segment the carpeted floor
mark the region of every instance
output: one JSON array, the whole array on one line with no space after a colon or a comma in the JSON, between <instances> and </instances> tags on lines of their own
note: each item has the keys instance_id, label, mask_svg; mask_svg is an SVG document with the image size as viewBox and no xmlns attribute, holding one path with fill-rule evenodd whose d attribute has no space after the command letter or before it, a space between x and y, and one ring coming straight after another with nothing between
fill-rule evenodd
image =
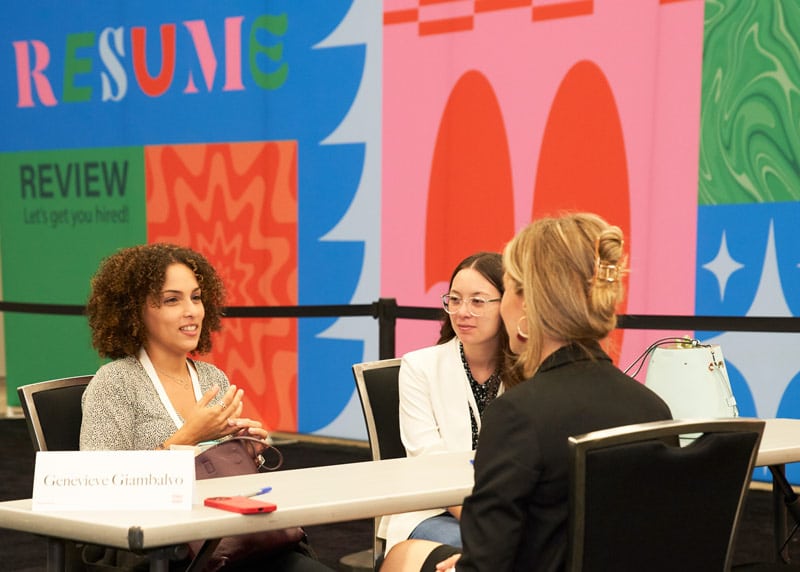
<instances>
[{"instance_id":1,"label":"carpeted floor","mask_svg":"<svg viewBox=\"0 0 800 572\"><path fill-rule=\"evenodd\" d=\"M34 457L24 419L0 419L0 501L31 497ZM742 563L772 560L773 551L771 494L763 490L751 490L748 496L735 554L735 563ZM372 519L326 525L307 527L311 543L322 561L335 569L341 569L340 561L344 556L370 548L372 539ZM284 469L363 461L370 459L367 448L305 442L298 442L279 445L284 457ZM33 535L0 529L0 570L19 572L39 572L45 568L45 539ZM789 544L789 550L795 562L800 562L800 540L796 534Z\"/></svg>"}]
</instances>

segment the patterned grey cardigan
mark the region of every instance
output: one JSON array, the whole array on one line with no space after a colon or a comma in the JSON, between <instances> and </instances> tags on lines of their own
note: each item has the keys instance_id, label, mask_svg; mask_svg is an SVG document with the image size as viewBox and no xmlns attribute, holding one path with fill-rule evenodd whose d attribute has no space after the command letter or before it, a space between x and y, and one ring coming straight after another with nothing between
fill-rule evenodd
<instances>
[{"instance_id":1,"label":"patterned grey cardigan","mask_svg":"<svg viewBox=\"0 0 800 572\"><path fill-rule=\"evenodd\" d=\"M82 400L83 413L80 440L80 450L151 450L171 436L178 429L145 370L136 357L127 357L103 365L97 372L87 387ZM211 404L219 403L229 385L229 380L222 371L210 363L199 361L192 361L197 371L202 394L216 384L221 389Z\"/></svg>"}]
</instances>

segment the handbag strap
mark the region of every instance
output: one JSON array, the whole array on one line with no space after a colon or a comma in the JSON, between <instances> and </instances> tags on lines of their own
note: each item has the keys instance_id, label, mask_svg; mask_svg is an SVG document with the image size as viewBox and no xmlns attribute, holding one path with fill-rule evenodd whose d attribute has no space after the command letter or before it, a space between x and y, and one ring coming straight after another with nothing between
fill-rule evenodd
<instances>
[{"instance_id":1,"label":"handbag strap","mask_svg":"<svg viewBox=\"0 0 800 572\"><path fill-rule=\"evenodd\" d=\"M268 442L269 441L249 436L242 435L238 436L233 436L217 444L218 445L222 445L229 442L236 441L248 441L257 443L264 448L257 452L254 451L254 458L256 462L258 470L270 471L278 469L283 463L283 457L281 451ZM264 457L264 453L271 449L277 454L277 462L271 466L266 464L266 458Z\"/></svg>"}]
</instances>

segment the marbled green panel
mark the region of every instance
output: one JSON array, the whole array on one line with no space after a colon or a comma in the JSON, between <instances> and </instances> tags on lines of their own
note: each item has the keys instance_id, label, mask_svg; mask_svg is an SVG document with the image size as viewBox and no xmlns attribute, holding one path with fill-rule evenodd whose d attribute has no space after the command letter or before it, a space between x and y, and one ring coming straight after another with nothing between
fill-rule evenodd
<instances>
[{"instance_id":1,"label":"marbled green panel","mask_svg":"<svg viewBox=\"0 0 800 572\"><path fill-rule=\"evenodd\" d=\"M793 201L800 200L800 60L800 0L706 0L700 141L699 188L698 200L700 205Z\"/></svg>"}]
</instances>

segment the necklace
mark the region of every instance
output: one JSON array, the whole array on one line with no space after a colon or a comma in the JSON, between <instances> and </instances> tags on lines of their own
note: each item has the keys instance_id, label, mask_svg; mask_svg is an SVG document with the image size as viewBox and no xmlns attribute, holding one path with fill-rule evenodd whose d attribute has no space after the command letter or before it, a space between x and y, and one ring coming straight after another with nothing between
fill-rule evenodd
<instances>
[{"instance_id":1,"label":"necklace","mask_svg":"<svg viewBox=\"0 0 800 572\"><path fill-rule=\"evenodd\" d=\"M185 378L181 378L174 376L162 371L157 369L156 371L160 374L165 376L178 383L183 389L188 389L190 385L190 380L186 380Z\"/></svg>"}]
</instances>

